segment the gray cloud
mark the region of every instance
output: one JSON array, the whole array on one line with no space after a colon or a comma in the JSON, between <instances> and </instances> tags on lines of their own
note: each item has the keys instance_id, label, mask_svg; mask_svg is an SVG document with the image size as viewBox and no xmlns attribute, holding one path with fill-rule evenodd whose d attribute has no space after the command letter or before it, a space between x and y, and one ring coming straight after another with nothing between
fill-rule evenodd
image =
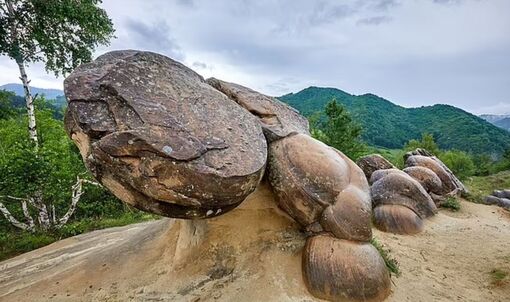
<instances>
[{"instance_id":1,"label":"gray cloud","mask_svg":"<svg viewBox=\"0 0 510 302\"><path fill-rule=\"evenodd\" d=\"M392 18L387 16L373 16L375 17L364 18L357 21L357 24L360 25L379 25L385 23L391 22Z\"/></svg>"},{"instance_id":2,"label":"gray cloud","mask_svg":"<svg viewBox=\"0 0 510 302\"><path fill-rule=\"evenodd\" d=\"M174 38L171 37L171 30L167 23L163 21L156 21L155 23L147 24L131 18L127 18L124 23L130 39L130 44L135 46L139 49L150 50L166 54L178 60L184 60L184 54L181 48L177 43Z\"/></svg>"},{"instance_id":3,"label":"gray cloud","mask_svg":"<svg viewBox=\"0 0 510 302\"><path fill-rule=\"evenodd\" d=\"M473 0L413 0L351 0L347 1L323 0L314 1L304 0L229 0L153 0L149 1L129 0L109 0L102 3L114 22L118 39L109 47L98 50L96 54L118 48L135 48L156 51L180 60L206 77L212 76L246 85L270 95L277 95L298 91L311 85L336 87L355 94L373 93L405 106L418 106L436 103L448 103L476 113L502 113L510 102L510 19L507 15L510 10L510 0L477 1ZM15 65L0 62L0 81L18 81ZM50 80L38 64L29 69L33 83L47 84ZM61 87L61 78L53 81Z\"/></svg>"}]
</instances>

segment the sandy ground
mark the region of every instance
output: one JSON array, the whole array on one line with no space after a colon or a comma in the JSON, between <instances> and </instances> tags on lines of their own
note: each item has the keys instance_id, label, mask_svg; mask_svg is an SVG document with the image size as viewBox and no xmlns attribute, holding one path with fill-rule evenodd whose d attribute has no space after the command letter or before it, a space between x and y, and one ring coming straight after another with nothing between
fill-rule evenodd
<instances>
[{"instance_id":1,"label":"sandy ground","mask_svg":"<svg viewBox=\"0 0 510 302\"><path fill-rule=\"evenodd\" d=\"M179 223L168 219L93 232L64 240L0 263L0 301L274 301L317 301L306 292L301 275L301 251L305 238L298 232L295 223L274 207L274 200L269 190L264 186L246 200L241 207L216 219L211 219L206 229L204 243L189 249L189 254L176 254L176 246L187 244ZM491 282L490 271L494 269L510 270L510 212L495 207L462 202L462 211L454 213L444 210L427 222L424 233L413 236L400 236L375 231L375 236L392 251L392 255L400 262L401 277L393 279L393 293L386 301L510 301L510 281L495 286Z\"/></svg>"}]
</instances>

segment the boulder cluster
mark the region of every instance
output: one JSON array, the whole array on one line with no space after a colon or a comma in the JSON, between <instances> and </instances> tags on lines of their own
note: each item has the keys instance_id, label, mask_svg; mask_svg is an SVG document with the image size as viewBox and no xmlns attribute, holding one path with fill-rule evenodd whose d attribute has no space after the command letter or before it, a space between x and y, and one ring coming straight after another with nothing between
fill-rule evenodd
<instances>
[{"instance_id":1,"label":"boulder cluster","mask_svg":"<svg viewBox=\"0 0 510 302\"><path fill-rule=\"evenodd\" d=\"M307 120L292 108L277 100L240 85L212 78L207 80L180 63L159 54L130 50L111 52L101 56L91 63L80 66L64 81L65 91L69 104L65 117L66 130L78 147L86 165L96 179L123 201L144 211L181 219L202 219L220 215L236 207L254 190L265 174L277 198L279 207L299 223L309 236L303 253L303 275L306 286L315 297L335 301L380 301L390 293L390 279L384 261L376 249L370 244L372 208L369 185L363 171L341 152L312 138L309 133ZM418 203L407 199L402 190L393 195L402 197L394 204L379 196L378 206L415 206L416 215L426 216L434 212L433 204L417 205L428 197L425 189L416 187L418 182L410 178L408 187L423 195ZM398 176L387 175L378 180L399 187L392 179ZM387 214L389 209L381 208L382 214Z\"/></svg>"},{"instance_id":2,"label":"boulder cluster","mask_svg":"<svg viewBox=\"0 0 510 302\"><path fill-rule=\"evenodd\" d=\"M492 194L485 197L484 199L484 203L490 205L496 205L505 209L510 210L510 189L506 189L504 190L495 190Z\"/></svg>"},{"instance_id":3,"label":"boulder cluster","mask_svg":"<svg viewBox=\"0 0 510 302\"><path fill-rule=\"evenodd\" d=\"M418 149L404 154L405 167L402 171L398 169L380 155L370 155L359 159L358 164L363 170L371 186L370 190L372 201L374 221L375 226L383 231L400 234L414 234L423 231L423 219L437 214L437 207L450 196L455 196L467 191L464 186L446 166L439 159L423 149Z\"/></svg>"}]
</instances>

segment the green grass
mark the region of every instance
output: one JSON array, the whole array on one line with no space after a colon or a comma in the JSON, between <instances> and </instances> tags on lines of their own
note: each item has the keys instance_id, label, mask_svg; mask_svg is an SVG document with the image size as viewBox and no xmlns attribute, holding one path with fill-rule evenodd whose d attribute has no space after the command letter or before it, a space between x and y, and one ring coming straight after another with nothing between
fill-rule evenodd
<instances>
[{"instance_id":1,"label":"green grass","mask_svg":"<svg viewBox=\"0 0 510 302\"><path fill-rule=\"evenodd\" d=\"M458 200L454 197L453 196L449 196L445 201L441 203L440 207L450 209L450 210L455 212L460 210L461 206L461 205Z\"/></svg>"},{"instance_id":2,"label":"green grass","mask_svg":"<svg viewBox=\"0 0 510 302\"><path fill-rule=\"evenodd\" d=\"M392 252L390 250L385 248L374 236L371 240L371 244L378 250L385 263L387 268L390 273L390 276L394 275L394 276L398 277L401 275L400 268L399 264L397 260L391 256L390 252Z\"/></svg>"},{"instance_id":3,"label":"green grass","mask_svg":"<svg viewBox=\"0 0 510 302\"><path fill-rule=\"evenodd\" d=\"M15 256L47 245L62 239L95 230L126 225L134 223L157 219L157 216L140 212L127 212L118 217L112 218L84 219L78 221L72 222L58 230L52 232L40 233L33 233L15 230L5 231L0 230L0 261L10 258Z\"/></svg>"},{"instance_id":4,"label":"green grass","mask_svg":"<svg viewBox=\"0 0 510 302\"><path fill-rule=\"evenodd\" d=\"M470 177L463 182L469 189L470 193L463 197L468 200L474 202L478 203L482 202L484 197L491 194L493 190L500 189L506 189L510 188L510 170L506 170L498 173L487 176L476 176Z\"/></svg>"},{"instance_id":5,"label":"green grass","mask_svg":"<svg viewBox=\"0 0 510 302\"><path fill-rule=\"evenodd\" d=\"M492 285L497 286L501 285L507 281L509 276L509 273L506 271L499 269L494 269L490 272L491 280L492 278L491 283Z\"/></svg>"}]
</instances>

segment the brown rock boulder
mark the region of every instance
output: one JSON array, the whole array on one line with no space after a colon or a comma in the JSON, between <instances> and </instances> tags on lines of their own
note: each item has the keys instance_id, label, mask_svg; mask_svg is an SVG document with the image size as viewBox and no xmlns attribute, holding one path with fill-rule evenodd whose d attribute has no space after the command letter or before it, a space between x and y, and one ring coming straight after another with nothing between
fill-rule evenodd
<instances>
[{"instance_id":1,"label":"brown rock boulder","mask_svg":"<svg viewBox=\"0 0 510 302\"><path fill-rule=\"evenodd\" d=\"M375 207L382 205L402 205L414 211L419 217L424 218L434 215L437 211L436 207L430 196L420 184L419 182L404 173L391 173L374 183L371 188L371 193L373 205Z\"/></svg>"},{"instance_id":2,"label":"brown rock boulder","mask_svg":"<svg viewBox=\"0 0 510 302\"><path fill-rule=\"evenodd\" d=\"M390 204L386 205L377 206L374 210L374 220L378 229L385 232L389 232L397 234L401 234L410 235L418 233L423 230L423 219L418 216L414 211L403 205L397 205Z\"/></svg>"},{"instance_id":3,"label":"brown rock boulder","mask_svg":"<svg viewBox=\"0 0 510 302\"><path fill-rule=\"evenodd\" d=\"M318 141L307 135L297 134L271 143L269 150L269 180L278 198L279 206L304 227L315 227L314 223L319 222L323 228L344 239L369 241L371 237L370 219L371 215L371 206L368 184L362 172L353 162L340 152Z\"/></svg>"},{"instance_id":4,"label":"brown rock boulder","mask_svg":"<svg viewBox=\"0 0 510 302\"><path fill-rule=\"evenodd\" d=\"M419 166L409 166L411 167L404 168L403 171L416 180L422 185L427 192L435 194L442 194L444 191L441 179L433 171L428 168Z\"/></svg>"},{"instance_id":5,"label":"brown rock boulder","mask_svg":"<svg viewBox=\"0 0 510 302\"><path fill-rule=\"evenodd\" d=\"M206 82L226 95L240 106L244 108L259 119L266 138L270 142L296 133L309 134L309 129L308 120L300 114L293 108L275 98L267 96L246 87L233 83L223 81L213 78L209 78Z\"/></svg>"},{"instance_id":6,"label":"brown rock boulder","mask_svg":"<svg viewBox=\"0 0 510 302\"><path fill-rule=\"evenodd\" d=\"M440 179L442 183L443 189L443 195L453 192L463 193L467 193L469 191L467 189L462 183L444 163L439 159L431 154L427 151L419 148L415 150L407 153L404 156L404 158L406 167L419 166L427 168L433 171Z\"/></svg>"},{"instance_id":7,"label":"brown rock boulder","mask_svg":"<svg viewBox=\"0 0 510 302\"><path fill-rule=\"evenodd\" d=\"M378 170L389 169L396 169L396 167L382 156L378 154L371 154L373 155L368 155L357 160L356 164L362 169L368 181L371 177L373 172Z\"/></svg>"},{"instance_id":8,"label":"brown rock boulder","mask_svg":"<svg viewBox=\"0 0 510 302\"><path fill-rule=\"evenodd\" d=\"M370 243L356 242L339 239L326 235L319 235L308 238L303 254L303 267L305 282L310 292L316 297L331 301L381 301L389 295L391 286L389 274L384 262L379 253Z\"/></svg>"},{"instance_id":9,"label":"brown rock boulder","mask_svg":"<svg viewBox=\"0 0 510 302\"><path fill-rule=\"evenodd\" d=\"M65 126L68 133L78 146L87 166L97 179L123 201L148 212L179 218L207 218L221 214L235 207L256 188L263 173L266 161L267 147L258 119L205 82L202 77L183 65L159 54L139 51L114 51L101 56L91 63L80 66L65 81L65 93L69 102L65 118Z\"/></svg>"}]
</instances>

